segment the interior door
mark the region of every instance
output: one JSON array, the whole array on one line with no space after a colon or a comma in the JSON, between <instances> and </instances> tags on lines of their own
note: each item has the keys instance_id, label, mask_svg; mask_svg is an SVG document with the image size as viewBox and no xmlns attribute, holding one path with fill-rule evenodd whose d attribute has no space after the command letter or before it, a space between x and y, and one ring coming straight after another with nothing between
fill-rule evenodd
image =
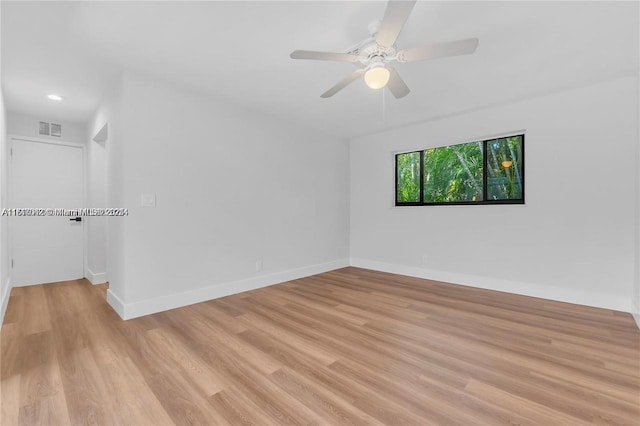
<instances>
[{"instance_id":1,"label":"interior door","mask_svg":"<svg viewBox=\"0 0 640 426\"><path fill-rule=\"evenodd\" d=\"M77 209L83 207L83 151L82 147L13 138L12 143L10 190L10 208L15 209L26 208ZM76 221L74 216L11 216L10 221L12 240L12 256L13 266L11 278L14 285L19 286L77 279L84 277L83 259L84 241L83 231L84 219Z\"/></svg>"}]
</instances>

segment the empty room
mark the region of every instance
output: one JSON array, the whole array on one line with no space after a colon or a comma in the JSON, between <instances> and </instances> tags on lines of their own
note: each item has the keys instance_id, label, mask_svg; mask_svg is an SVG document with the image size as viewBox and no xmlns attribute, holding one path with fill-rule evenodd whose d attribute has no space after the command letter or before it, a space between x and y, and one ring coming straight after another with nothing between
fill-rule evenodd
<instances>
[{"instance_id":1,"label":"empty room","mask_svg":"<svg viewBox=\"0 0 640 426\"><path fill-rule=\"evenodd\" d=\"M525 425L640 425L640 1L7 1L0 3L0 425L8 425Z\"/></svg>"}]
</instances>

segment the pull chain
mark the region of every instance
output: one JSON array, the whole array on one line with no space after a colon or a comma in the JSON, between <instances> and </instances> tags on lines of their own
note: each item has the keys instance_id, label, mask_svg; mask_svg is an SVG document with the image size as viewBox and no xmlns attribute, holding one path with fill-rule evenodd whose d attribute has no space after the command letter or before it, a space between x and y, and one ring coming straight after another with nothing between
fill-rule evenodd
<instances>
[{"instance_id":1,"label":"pull chain","mask_svg":"<svg viewBox=\"0 0 640 426\"><path fill-rule=\"evenodd\" d=\"M386 118L386 101L385 88L383 88L381 89L382 95L382 121L385 122Z\"/></svg>"}]
</instances>

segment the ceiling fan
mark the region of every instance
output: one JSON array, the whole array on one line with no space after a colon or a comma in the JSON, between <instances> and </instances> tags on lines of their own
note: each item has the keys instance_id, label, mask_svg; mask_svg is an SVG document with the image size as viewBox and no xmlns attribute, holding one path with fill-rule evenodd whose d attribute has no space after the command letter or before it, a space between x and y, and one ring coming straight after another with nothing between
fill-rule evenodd
<instances>
[{"instance_id":1,"label":"ceiling fan","mask_svg":"<svg viewBox=\"0 0 640 426\"><path fill-rule=\"evenodd\" d=\"M474 53L478 46L479 42L477 38L473 38L444 43L428 45L422 47L399 50L395 44L398 37L417 0L389 0L382 21L374 21L369 26L370 37L345 53L340 53L296 50L289 55L293 59L323 60L330 61L341 61L353 63L359 68L321 95L322 98L329 98L363 75L365 82L371 89L380 89L387 87L396 98L402 98L411 91L390 63L394 61L403 62L412 62Z\"/></svg>"}]
</instances>

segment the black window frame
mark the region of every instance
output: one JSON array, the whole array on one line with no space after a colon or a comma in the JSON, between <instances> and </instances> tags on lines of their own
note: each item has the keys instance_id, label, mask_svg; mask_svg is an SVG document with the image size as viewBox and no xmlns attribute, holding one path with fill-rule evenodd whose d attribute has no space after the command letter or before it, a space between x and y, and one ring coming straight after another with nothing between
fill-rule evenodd
<instances>
[{"instance_id":1,"label":"black window frame","mask_svg":"<svg viewBox=\"0 0 640 426\"><path fill-rule=\"evenodd\" d=\"M422 150L402 152L396 153L394 157L395 184L394 191L395 207L414 206L439 206L472 205L494 205L525 204L525 133L490 138L480 141L482 144L483 164L482 185L482 191L483 199L479 201L430 202L424 202L424 154L427 149L461 145L477 142L477 141L434 147L430 147ZM510 138L511 137L521 137L521 147L522 151L521 168L522 197L518 199L513 199L487 200L487 168L488 164L487 147L487 143L500 139ZM419 185L420 201L416 202L398 202L398 157L403 154L419 153L420 157L420 178Z\"/></svg>"}]
</instances>

